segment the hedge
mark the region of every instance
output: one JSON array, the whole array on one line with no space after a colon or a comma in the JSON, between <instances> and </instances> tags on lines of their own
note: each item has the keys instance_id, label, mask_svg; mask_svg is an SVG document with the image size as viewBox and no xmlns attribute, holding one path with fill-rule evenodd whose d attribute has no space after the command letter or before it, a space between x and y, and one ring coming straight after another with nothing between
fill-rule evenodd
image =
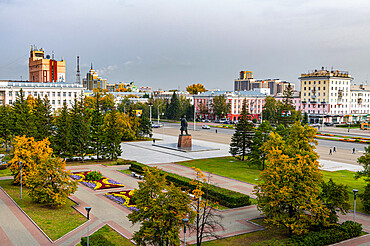
<instances>
[{"instance_id":1,"label":"hedge","mask_svg":"<svg viewBox=\"0 0 370 246\"><path fill-rule=\"evenodd\" d=\"M362 230L362 225L358 223L354 223L353 221L347 221L340 225L336 225L328 229L317 231L313 231L300 236L292 236L292 240L296 245L311 246L322 246L332 244L346 240L355 237L359 236Z\"/></svg>"},{"instance_id":2,"label":"hedge","mask_svg":"<svg viewBox=\"0 0 370 246\"><path fill-rule=\"evenodd\" d=\"M112 246L116 245L112 243L101 234L93 234L89 236L89 245L92 246ZM80 243L82 244L80 245L86 246L87 244L87 237L82 237Z\"/></svg>"},{"instance_id":3,"label":"hedge","mask_svg":"<svg viewBox=\"0 0 370 246\"><path fill-rule=\"evenodd\" d=\"M222 188L213 185L209 185L209 189L208 192L210 200L217 202L221 205L231 208L241 207L244 206L251 205L250 196L237 192ZM166 179L170 182L174 183L175 185L180 187L183 189L188 189L192 190L195 189L195 186L190 184L191 179L173 173L169 173L164 171L162 171L163 174L167 174ZM140 174L144 173L144 168L149 166L139 163L132 163L130 169L131 171L136 172Z\"/></svg>"}]
</instances>

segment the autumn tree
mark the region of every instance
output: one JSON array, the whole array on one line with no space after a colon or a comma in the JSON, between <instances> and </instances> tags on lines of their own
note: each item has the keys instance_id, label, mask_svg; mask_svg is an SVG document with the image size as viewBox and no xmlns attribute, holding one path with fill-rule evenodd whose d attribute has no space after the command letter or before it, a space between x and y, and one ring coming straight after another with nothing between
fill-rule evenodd
<instances>
[{"instance_id":1,"label":"autumn tree","mask_svg":"<svg viewBox=\"0 0 370 246\"><path fill-rule=\"evenodd\" d=\"M199 168L194 168L196 175L195 179L192 180L191 183L195 188L191 192L193 196L191 206L194 212L194 223L190 224L190 230L196 234L197 246L200 246L204 238L218 238L218 235L216 233L220 228L224 229L223 225L221 224L222 216L216 212L215 205L210 203L209 190L210 182L209 178L207 179L203 173Z\"/></svg>"},{"instance_id":2,"label":"autumn tree","mask_svg":"<svg viewBox=\"0 0 370 246\"><path fill-rule=\"evenodd\" d=\"M139 189L136 189L134 193L133 198L136 204L137 210L128 215L129 220L134 224L140 223L140 229L134 233L133 240L139 245L155 245L159 246L168 245L180 245L179 233L183 225L182 220L184 218L191 213L189 196L178 187L176 187L173 183L167 184L166 179L166 174L162 175L160 170L156 168L144 168L144 181L139 183Z\"/></svg>"},{"instance_id":3,"label":"autumn tree","mask_svg":"<svg viewBox=\"0 0 370 246\"><path fill-rule=\"evenodd\" d=\"M25 177L28 189L27 192L33 201L42 204L53 207L59 207L65 204L69 196L77 190L77 181L70 179L71 172L65 170L65 161L57 157L51 157L42 159L35 169L33 169L28 176Z\"/></svg>"},{"instance_id":4,"label":"autumn tree","mask_svg":"<svg viewBox=\"0 0 370 246\"><path fill-rule=\"evenodd\" d=\"M347 185L339 184L335 183L331 178L328 182L322 182L321 185L322 190L320 194L320 198L324 203L324 204L330 211L329 221L332 223L336 223L338 222L338 218L337 211L342 212L340 213L344 215L349 212L350 206L349 199L349 195L347 191L348 187Z\"/></svg>"},{"instance_id":5,"label":"autumn tree","mask_svg":"<svg viewBox=\"0 0 370 246\"><path fill-rule=\"evenodd\" d=\"M260 182L255 188L255 192L258 202L258 209L264 213L266 223L280 227L284 227L288 229L290 234L302 234L308 232L312 226L328 224L327 219L330 211L322 204L319 198L319 185L322 181L322 176L319 169L318 155L314 150L316 142L314 137L317 131L307 125L303 127L298 121L290 128L289 137L284 140L279 134L272 132L268 141L264 144L263 149L267 154L265 170L261 172Z\"/></svg>"},{"instance_id":6,"label":"autumn tree","mask_svg":"<svg viewBox=\"0 0 370 246\"><path fill-rule=\"evenodd\" d=\"M255 131L255 133L252 140L254 142L251 146L251 152L249 158L248 156L249 163L258 167L264 170L265 164L266 155L264 151L262 149L263 144L268 141L270 133L273 131L273 127L271 125L268 121L263 121Z\"/></svg>"},{"instance_id":7,"label":"autumn tree","mask_svg":"<svg viewBox=\"0 0 370 246\"><path fill-rule=\"evenodd\" d=\"M242 106L242 111L234 133L231 139L230 148L229 153L233 156L244 161L245 157L251 152L251 148L253 144L254 131L253 126L253 125L247 118L248 115L246 107L246 100L244 100Z\"/></svg>"},{"instance_id":8,"label":"autumn tree","mask_svg":"<svg viewBox=\"0 0 370 246\"><path fill-rule=\"evenodd\" d=\"M201 93L207 91L204 86L205 85L203 85L199 83L195 84L193 84L186 87L186 91L193 95L196 94Z\"/></svg>"},{"instance_id":9,"label":"autumn tree","mask_svg":"<svg viewBox=\"0 0 370 246\"><path fill-rule=\"evenodd\" d=\"M225 95L218 95L213 98L212 106L214 115L219 117L220 118L224 117L225 115L229 113L231 108L230 104L226 102L226 98Z\"/></svg>"},{"instance_id":10,"label":"autumn tree","mask_svg":"<svg viewBox=\"0 0 370 246\"><path fill-rule=\"evenodd\" d=\"M35 141L33 137L19 136L14 137L13 145L14 149L13 158L9 161L10 169L14 177L13 184L20 184L20 162L22 162L22 183L27 185L26 181L28 176L40 165L41 161L51 157L53 150L49 146L50 142L46 139L39 141Z\"/></svg>"}]
</instances>

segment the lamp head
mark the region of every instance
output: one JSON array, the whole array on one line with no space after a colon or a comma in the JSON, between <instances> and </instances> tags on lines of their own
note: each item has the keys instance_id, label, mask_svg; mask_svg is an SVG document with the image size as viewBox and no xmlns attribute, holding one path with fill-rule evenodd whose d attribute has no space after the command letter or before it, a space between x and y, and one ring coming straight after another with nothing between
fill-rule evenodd
<instances>
[{"instance_id":1,"label":"lamp head","mask_svg":"<svg viewBox=\"0 0 370 246\"><path fill-rule=\"evenodd\" d=\"M358 192L358 190L357 189L353 189L353 193L356 195Z\"/></svg>"},{"instance_id":2,"label":"lamp head","mask_svg":"<svg viewBox=\"0 0 370 246\"><path fill-rule=\"evenodd\" d=\"M89 220L89 213L91 209L91 207L85 207L85 209L87 212L87 220Z\"/></svg>"},{"instance_id":3,"label":"lamp head","mask_svg":"<svg viewBox=\"0 0 370 246\"><path fill-rule=\"evenodd\" d=\"M182 222L186 225L188 223L189 219L188 218L184 218L183 220L182 218Z\"/></svg>"}]
</instances>

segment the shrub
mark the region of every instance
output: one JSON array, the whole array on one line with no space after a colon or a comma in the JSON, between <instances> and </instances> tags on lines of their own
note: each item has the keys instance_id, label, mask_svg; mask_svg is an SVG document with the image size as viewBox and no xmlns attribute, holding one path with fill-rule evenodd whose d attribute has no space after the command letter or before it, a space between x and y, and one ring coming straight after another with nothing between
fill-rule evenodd
<instances>
[{"instance_id":1,"label":"shrub","mask_svg":"<svg viewBox=\"0 0 370 246\"><path fill-rule=\"evenodd\" d=\"M94 246L114 246L114 244L112 243L101 234L94 234L90 236L89 237L89 245ZM87 244L87 237L82 237L81 240L81 245L86 246Z\"/></svg>"},{"instance_id":2,"label":"shrub","mask_svg":"<svg viewBox=\"0 0 370 246\"><path fill-rule=\"evenodd\" d=\"M102 174L98 171L91 171L87 173L85 177L87 179L85 180L90 180L95 181L93 180L98 180L102 179Z\"/></svg>"},{"instance_id":3,"label":"shrub","mask_svg":"<svg viewBox=\"0 0 370 246\"><path fill-rule=\"evenodd\" d=\"M251 203L249 196L241 193L218 187L213 185L209 185L209 191L208 189L209 199L227 207L232 208L250 205ZM167 181L171 182L183 189L191 189L192 191L196 187L190 183L192 179L175 174L162 171L163 174L167 173ZM146 165L139 163L132 163L130 169L130 170L141 174L144 172L142 167L147 167Z\"/></svg>"},{"instance_id":4,"label":"shrub","mask_svg":"<svg viewBox=\"0 0 370 246\"><path fill-rule=\"evenodd\" d=\"M9 166L7 164L0 164L0 170L4 170Z\"/></svg>"},{"instance_id":5,"label":"shrub","mask_svg":"<svg viewBox=\"0 0 370 246\"><path fill-rule=\"evenodd\" d=\"M364 209L366 212L370 212L370 184L367 184L365 187L364 193L363 193L359 195L362 201L363 201L363 205Z\"/></svg>"}]
</instances>

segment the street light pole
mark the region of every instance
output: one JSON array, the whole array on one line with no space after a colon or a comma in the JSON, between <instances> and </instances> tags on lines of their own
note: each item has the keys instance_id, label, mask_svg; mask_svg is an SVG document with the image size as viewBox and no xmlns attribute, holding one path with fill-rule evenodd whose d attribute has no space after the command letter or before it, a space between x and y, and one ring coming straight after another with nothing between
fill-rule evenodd
<instances>
[{"instance_id":1,"label":"street light pole","mask_svg":"<svg viewBox=\"0 0 370 246\"><path fill-rule=\"evenodd\" d=\"M354 224L355 222L356 216L355 218L356 212L356 197L358 190L357 189L353 189L354 197Z\"/></svg>"},{"instance_id":2,"label":"street light pole","mask_svg":"<svg viewBox=\"0 0 370 246\"><path fill-rule=\"evenodd\" d=\"M182 221L184 225L184 246L186 246L186 226L189 220L188 218L184 218L183 220L182 218Z\"/></svg>"},{"instance_id":3,"label":"street light pole","mask_svg":"<svg viewBox=\"0 0 370 246\"><path fill-rule=\"evenodd\" d=\"M152 125L152 105L153 107L152 103L149 103L150 109L150 122Z\"/></svg>"},{"instance_id":4,"label":"street light pole","mask_svg":"<svg viewBox=\"0 0 370 246\"><path fill-rule=\"evenodd\" d=\"M90 220L89 215L91 208L92 207L85 207L85 209L87 212L87 246L89 246L89 218Z\"/></svg>"},{"instance_id":5,"label":"street light pole","mask_svg":"<svg viewBox=\"0 0 370 246\"><path fill-rule=\"evenodd\" d=\"M195 128L192 130L196 131L196 108L195 99L195 95L193 95L193 99L194 111L194 124L193 128Z\"/></svg>"},{"instance_id":6,"label":"street light pole","mask_svg":"<svg viewBox=\"0 0 370 246\"><path fill-rule=\"evenodd\" d=\"M23 197L22 193L23 195L22 188L22 166L23 162L21 161L19 162L20 166L20 179L21 193L21 201Z\"/></svg>"}]
</instances>

